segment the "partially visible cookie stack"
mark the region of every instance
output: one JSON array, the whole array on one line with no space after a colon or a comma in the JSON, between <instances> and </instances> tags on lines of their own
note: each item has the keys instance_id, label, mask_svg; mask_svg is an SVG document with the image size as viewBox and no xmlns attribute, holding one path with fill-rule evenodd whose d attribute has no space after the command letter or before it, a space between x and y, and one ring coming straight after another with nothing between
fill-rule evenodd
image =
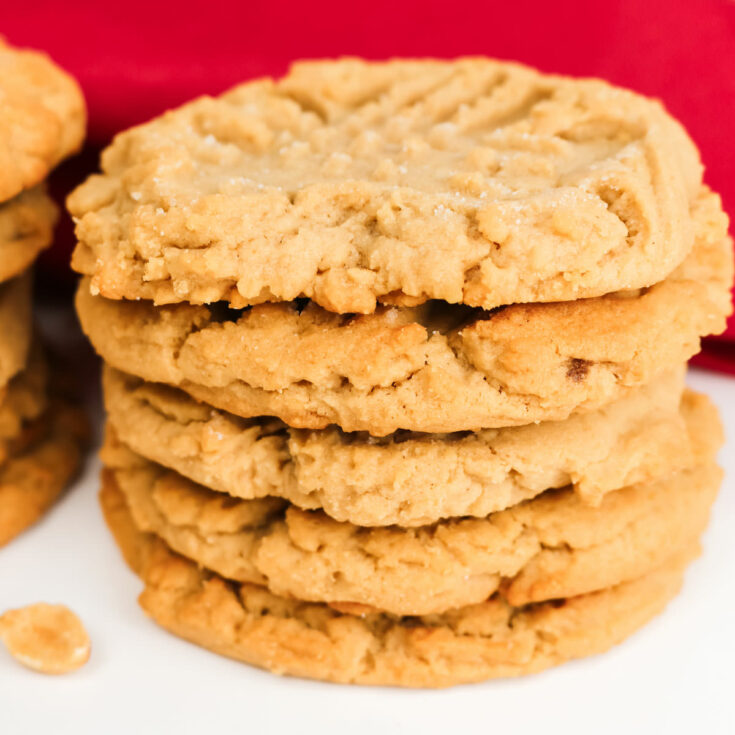
<instances>
[{"instance_id":1,"label":"partially visible cookie stack","mask_svg":"<svg viewBox=\"0 0 735 735\"><path fill-rule=\"evenodd\" d=\"M86 424L78 409L64 397L65 386L49 367L32 324L32 265L39 253L51 244L59 209L46 193L44 179L55 165L82 146L86 117L84 101L78 85L41 53L8 47L0 38L0 547L37 520L61 493L78 467Z\"/></svg>"},{"instance_id":2,"label":"partially visible cookie stack","mask_svg":"<svg viewBox=\"0 0 735 735\"><path fill-rule=\"evenodd\" d=\"M330 62L297 64L284 79L252 81L217 99L204 98L118 136L102 157L102 174L93 176L68 199L79 239L72 265L84 275L76 299L83 327L103 359L108 422L102 501L107 520L128 561L146 583L140 603L163 627L210 649L277 672L344 682L432 687L526 673L609 648L657 614L678 590L721 480L714 459L722 438L717 412L707 399L683 387L685 364L704 335L720 332L730 311L731 245L719 198L704 186L698 152L680 126L657 103L597 81L549 77L513 64L474 59L454 62Z\"/></svg>"}]
</instances>

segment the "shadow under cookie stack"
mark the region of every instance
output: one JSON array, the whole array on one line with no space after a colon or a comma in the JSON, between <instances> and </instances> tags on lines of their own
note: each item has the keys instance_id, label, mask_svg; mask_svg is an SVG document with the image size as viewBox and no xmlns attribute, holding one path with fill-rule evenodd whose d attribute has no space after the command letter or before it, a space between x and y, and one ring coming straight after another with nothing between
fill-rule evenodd
<instances>
[{"instance_id":1,"label":"shadow under cookie stack","mask_svg":"<svg viewBox=\"0 0 735 735\"><path fill-rule=\"evenodd\" d=\"M34 334L32 300L32 266L40 252L51 245L59 210L47 194L44 180L56 164L80 148L85 134L86 114L84 102L79 86L43 54L10 47L0 39L0 548L38 520L61 494L79 466L87 425L80 411L65 397L66 389L56 369L50 369L38 336Z\"/></svg>"},{"instance_id":2,"label":"shadow under cookie stack","mask_svg":"<svg viewBox=\"0 0 735 735\"><path fill-rule=\"evenodd\" d=\"M284 79L249 82L217 99L204 98L118 136L102 157L102 174L90 177L68 200L79 240L72 266L83 275L76 302L84 330L103 359L107 427L101 500L108 523L129 563L145 582L140 604L163 628L214 651L280 673L340 682L410 686L441 686L528 673L608 649L657 615L680 588L685 567L694 557L721 479L714 457L723 437L716 411L707 398L684 388L685 365L704 335L720 332L731 309L732 248L719 198L704 186L698 153L684 131L657 103L601 82L546 76L517 65L475 59L452 62L318 62L297 64Z\"/></svg>"}]
</instances>

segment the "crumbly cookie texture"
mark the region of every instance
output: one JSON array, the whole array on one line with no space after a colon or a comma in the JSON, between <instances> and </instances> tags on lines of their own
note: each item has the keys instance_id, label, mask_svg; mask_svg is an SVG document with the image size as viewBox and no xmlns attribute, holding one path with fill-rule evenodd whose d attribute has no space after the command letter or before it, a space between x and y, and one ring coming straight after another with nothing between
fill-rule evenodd
<instances>
[{"instance_id":1,"label":"crumbly cookie texture","mask_svg":"<svg viewBox=\"0 0 735 735\"><path fill-rule=\"evenodd\" d=\"M44 186L38 186L21 194L7 202L0 204L0 283L19 275L31 266L40 252L51 244L55 225L58 219L59 211L57 206L47 194Z\"/></svg>"},{"instance_id":2,"label":"crumbly cookie texture","mask_svg":"<svg viewBox=\"0 0 735 735\"><path fill-rule=\"evenodd\" d=\"M597 509L583 504L571 490L555 490L483 519L454 519L419 528L364 528L335 521L319 511L304 511L275 498L245 501L209 490L148 461L116 443L112 437L103 451L103 461L124 495L137 527L161 537L176 552L228 579L267 586L275 594L310 601L365 606L398 615L434 614L485 600L499 589L511 604L520 605L590 592L641 576L665 561L673 549L697 539L704 529L723 473L711 463L648 483L634 485L608 494ZM710 457L717 444L709 446Z\"/></svg>"},{"instance_id":3,"label":"crumbly cookie texture","mask_svg":"<svg viewBox=\"0 0 735 735\"><path fill-rule=\"evenodd\" d=\"M656 102L596 80L548 76L515 64L478 58L453 61L368 62L352 59L296 64L281 81L261 80L245 84L216 99L202 98L118 136L102 157L102 174L90 177L68 200L79 242L72 265L91 277L95 292L111 298L146 298L158 303L230 301L234 306L309 297L326 309L343 313L371 313L379 301L404 304L434 299L489 308L516 302L573 300L625 289L645 287L663 279L683 260L694 240L689 208L701 184L702 169L697 150L680 125Z\"/></svg>"},{"instance_id":4,"label":"crumbly cookie texture","mask_svg":"<svg viewBox=\"0 0 735 735\"><path fill-rule=\"evenodd\" d=\"M32 282L30 274L27 273L4 283L0 283L0 353L0 390L16 375L24 369L27 363L32 340Z\"/></svg>"},{"instance_id":5,"label":"crumbly cookie texture","mask_svg":"<svg viewBox=\"0 0 735 735\"><path fill-rule=\"evenodd\" d=\"M0 466L14 453L18 452L23 445L33 440L43 422L36 422L45 411L48 405L47 385L48 369L40 346L37 342L32 349L28 366L11 380L5 387L0 389Z\"/></svg>"},{"instance_id":6,"label":"crumbly cookie texture","mask_svg":"<svg viewBox=\"0 0 735 735\"><path fill-rule=\"evenodd\" d=\"M37 672L48 674L65 674L76 670L86 663L89 658L91 647L89 636L77 615L64 605L53 605L46 603L37 603L21 608L7 611L0 616L0 638L12 656L21 664Z\"/></svg>"},{"instance_id":7,"label":"crumbly cookie texture","mask_svg":"<svg viewBox=\"0 0 735 735\"><path fill-rule=\"evenodd\" d=\"M86 442L88 429L86 419L78 407L61 399L55 398L46 414L28 427L22 441L18 442L18 451L7 458L0 466L0 548L41 518L66 487L80 465L83 447Z\"/></svg>"},{"instance_id":8,"label":"crumbly cookie texture","mask_svg":"<svg viewBox=\"0 0 735 735\"><path fill-rule=\"evenodd\" d=\"M534 673L569 660L600 653L619 643L662 611L680 588L684 568L698 552L697 544L675 551L664 565L644 577L593 593L519 608L512 607L499 596L440 615L398 618L383 614L348 615L328 606L279 597L254 584L233 584L172 553L157 537L138 531L121 494L108 474L100 495L105 517L130 567L142 577L145 587L139 599L142 607L157 623L174 634L221 654L281 674L345 683L418 687L444 687L463 683Z\"/></svg>"},{"instance_id":9,"label":"crumbly cookie texture","mask_svg":"<svg viewBox=\"0 0 735 735\"><path fill-rule=\"evenodd\" d=\"M634 483L647 481L703 462L718 424L716 411L705 397L688 391L682 396L683 367L594 412L572 416L568 420L466 434L420 434L400 432L379 441L364 434L346 434L335 428L310 431L291 429L275 419L242 419L193 400L178 389L143 381L105 366L103 380L108 421L121 441L139 454L212 489L246 500L277 495L304 509L322 508L330 517L362 526L419 526L449 517L469 516L482 517L529 499L548 489L571 485L585 503L597 505L606 493Z\"/></svg>"},{"instance_id":10,"label":"crumbly cookie texture","mask_svg":"<svg viewBox=\"0 0 735 735\"><path fill-rule=\"evenodd\" d=\"M0 99L2 106L0 121L0 201L5 201L40 183L59 162L80 148L84 137L86 124L86 108L81 90L76 82L49 59L45 54L30 50L13 48L0 39Z\"/></svg>"},{"instance_id":11,"label":"crumbly cookie texture","mask_svg":"<svg viewBox=\"0 0 735 735\"><path fill-rule=\"evenodd\" d=\"M573 413L593 410L625 395L627 389L649 383L663 372L679 366L699 350L700 336L722 332L731 309L732 243L726 234L727 220L715 195L704 195L697 204L698 237L695 249L670 277L646 290L572 302L510 306L492 313L436 302L413 308L382 307L371 316L334 315L313 304L263 304L239 313L185 304L157 307L150 302L117 301L92 295L88 279L81 282L77 296L77 307L83 327L97 351L113 367L152 381L178 386L197 399L243 417L276 416L295 428L322 429L333 423L345 430L384 435L400 429L437 433L463 431L565 419Z\"/></svg>"}]
</instances>

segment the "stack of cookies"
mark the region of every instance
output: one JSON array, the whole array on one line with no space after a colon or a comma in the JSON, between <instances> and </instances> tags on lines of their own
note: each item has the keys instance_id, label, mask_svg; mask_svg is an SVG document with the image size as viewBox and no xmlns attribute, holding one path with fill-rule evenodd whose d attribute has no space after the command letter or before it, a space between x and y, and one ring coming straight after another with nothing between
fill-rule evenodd
<instances>
[{"instance_id":1,"label":"stack of cookies","mask_svg":"<svg viewBox=\"0 0 735 735\"><path fill-rule=\"evenodd\" d=\"M72 264L83 276L76 301L83 328L103 359L108 422L101 498L106 518L128 562L145 582L140 604L164 628L215 651L281 673L344 682L435 687L523 673L608 649L658 614L679 589L685 567L694 556L721 478L713 459L722 439L717 413L707 398L684 388L685 363L699 348L700 337L721 331L731 307L732 250L719 198L704 186L698 152L681 127L655 102L595 80L571 80L484 59L371 63L349 60L297 64L284 79L249 82L216 99L203 98L118 136L102 156L102 170L70 195L78 241Z\"/></svg>"},{"instance_id":2,"label":"stack of cookies","mask_svg":"<svg viewBox=\"0 0 735 735\"><path fill-rule=\"evenodd\" d=\"M63 397L64 387L55 369L50 371L32 324L32 265L39 253L51 244L59 209L47 195L44 180L55 165L79 148L84 137L86 116L82 94L76 83L41 53L11 48L0 39L0 547L36 521L61 493L78 466L86 427L79 411Z\"/></svg>"}]
</instances>

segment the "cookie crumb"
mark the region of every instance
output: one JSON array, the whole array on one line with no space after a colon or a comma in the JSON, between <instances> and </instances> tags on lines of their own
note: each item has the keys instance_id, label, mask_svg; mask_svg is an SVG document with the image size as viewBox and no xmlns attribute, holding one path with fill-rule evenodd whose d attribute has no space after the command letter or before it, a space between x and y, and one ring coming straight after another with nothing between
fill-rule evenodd
<instances>
[{"instance_id":1,"label":"cookie crumb","mask_svg":"<svg viewBox=\"0 0 735 735\"><path fill-rule=\"evenodd\" d=\"M26 667L45 674L60 674L72 672L86 663L90 656L91 644L88 634L78 616L65 606L45 603L36 603L25 607L5 612L0 618L0 638L14 658Z\"/></svg>"}]
</instances>

